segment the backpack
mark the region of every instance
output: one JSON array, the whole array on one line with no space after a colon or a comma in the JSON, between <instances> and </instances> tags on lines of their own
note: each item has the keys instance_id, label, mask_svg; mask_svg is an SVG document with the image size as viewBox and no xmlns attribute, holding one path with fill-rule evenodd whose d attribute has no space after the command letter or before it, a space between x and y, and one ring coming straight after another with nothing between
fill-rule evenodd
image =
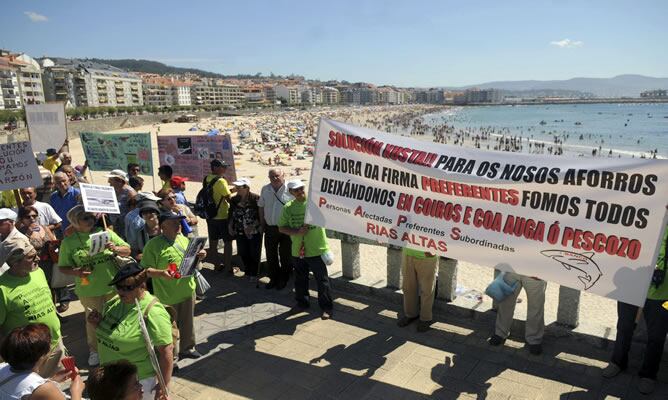
<instances>
[{"instance_id":1,"label":"backpack","mask_svg":"<svg viewBox=\"0 0 668 400\"><path fill-rule=\"evenodd\" d=\"M224 199L222 196L220 200L216 205L213 195L213 187L215 184L221 177L217 176L203 186L197 194L193 212L199 217L206 219L212 219L216 217L218 210Z\"/></svg>"},{"instance_id":2,"label":"backpack","mask_svg":"<svg viewBox=\"0 0 668 400\"><path fill-rule=\"evenodd\" d=\"M178 348L180 336L179 328L178 328L176 320L176 310L172 307L168 305L163 305L170 317L172 328L171 327L172 335L172 343L174 346L174 354L178 354ZM152 307L159 301L157 297L154 297L144 310L143 314L144 320L148 320L149 313Z\"/></svg>"}]
</instances>

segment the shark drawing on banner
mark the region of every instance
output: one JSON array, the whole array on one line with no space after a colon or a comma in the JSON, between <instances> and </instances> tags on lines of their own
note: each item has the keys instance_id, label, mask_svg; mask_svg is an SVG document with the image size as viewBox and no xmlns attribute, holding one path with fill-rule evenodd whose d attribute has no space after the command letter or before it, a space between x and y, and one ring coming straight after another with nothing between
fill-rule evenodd
<instances>
[{"instance_id":1,"label":"shark drawing on banner","mask_svg":"<svg viewBox=\"0 0 668 400\"><path fill-rule=\"evenodd\" d=\"M577 270L578 274L577 277L584 285L584 290L590 289L599 279L602 275L602 272L596 262L594 262L592 258L594 254L593 252L581 253L583 254L568 251L558 250L542 250L541 254L558 262L567 270Z\"/></svg>"}]
</instances>

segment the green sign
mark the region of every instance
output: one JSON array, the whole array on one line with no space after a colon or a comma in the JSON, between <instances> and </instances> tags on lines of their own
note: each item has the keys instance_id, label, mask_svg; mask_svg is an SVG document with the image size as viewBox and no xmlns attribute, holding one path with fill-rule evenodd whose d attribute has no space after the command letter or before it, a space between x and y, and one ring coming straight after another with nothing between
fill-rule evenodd
<instances>
[{"instance_id":1,"label":"green sign","mask_svg":"<svg viewBox=\"0 0 668 400\"><path fill-rule=\"evenodd\" d=\"M127 163L136 163L140 165L141 169L141 174L153 176L151 140L150 133L133 133L111 134L103 133L81 132L80 135L82 145L90 169L98 171L110 171L114 169L120 169L127 172Z\"/></svg>"}]
</instances>

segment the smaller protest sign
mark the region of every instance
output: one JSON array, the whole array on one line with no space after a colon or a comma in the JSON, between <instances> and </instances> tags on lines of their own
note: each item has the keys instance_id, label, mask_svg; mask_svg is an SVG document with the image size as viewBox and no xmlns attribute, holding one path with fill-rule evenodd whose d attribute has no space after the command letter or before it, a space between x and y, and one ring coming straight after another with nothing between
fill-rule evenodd
<instances>
[{"instance_id":1,"label":"smaller protest sign","mask_svg":"<svg viewBox=\"0 0 668 400\"><path fill-rule=\"evenodd\" d=\"M206 237L194 237L190 242L188 247L185 252L184 257L179 267L179 272L182 277L193 275L194 272L198 263L197 254L203 249L207 239Z\"/></svg>"},{"instance_id":2,"label":"smaller protest sign","mask_svg":"<svg viewBox=\"0 0 668 400\"><path fill-rule=\"evenodd\" d=\"M120 214L119 207L115 191L112 186L106 186L80 183L80 187L82 200L84 207L87 212L101 213L116 214Z\"/></svg>"},{"instance_id":3,"label":"smaller protest sign","mask_svg":"<svg viewBox=\"0 0 668 400\"><path fill-rule=\"evenodd\" d=\"M91 242L89 251L89 255L94 255L99 253L103 251L110 240L108 231L103 231L99 232L90 234L90 238Z\"/></svg>"},{"instance_id":4,"label":"smaller protest sign","mask_svg":"<svg viewBox=\"0 0 668 400\"><path fill-rule=\"evenodd\" d=\"M26 104L25 107L26 118L31 142L33 146L33 150L37 152L44 152L49 148L61 148L67 137L64 103L47 103L45 104Z\"/></svg>"},{"instance_id":5,"label":"smaller protest sign","mask_svg":"<svg viewBox=\"0 0 668 400\"><path fill-rule=\"evenodd\" d=\"M43 184L30 142L25 141L12 143L0 144L0 190L9 190L30 187L39 187Z\"/></svg>"}]
</instances>

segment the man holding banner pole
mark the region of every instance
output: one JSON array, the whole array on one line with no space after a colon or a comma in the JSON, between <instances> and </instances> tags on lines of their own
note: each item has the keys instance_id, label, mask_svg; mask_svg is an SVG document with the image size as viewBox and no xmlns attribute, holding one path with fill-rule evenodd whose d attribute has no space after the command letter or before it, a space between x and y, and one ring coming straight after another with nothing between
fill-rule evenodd
<instances>
[{"instance_id":1,"label":"man holding banner pole","mask_svg":"<svg viewBox=\"0 0 668 400\"><path fill-rule=\"evenodd\" d=\"M292 254L295 265L295 294L298 308L304 309L309 307L309 271L313 272L317 284L318 302L322 312L321 319L331 319L333 303L330 291L330 286L327 269L327 264L331 264L332 259L329 251L324 228L304 224L307 200L303 182L298 179L288 181L287 186L290 193L295 199L285 205L278 224L280 232L290 236L292 241ZM329 260L326 265L324 258Z\"/></svg>"}]
</instances>

